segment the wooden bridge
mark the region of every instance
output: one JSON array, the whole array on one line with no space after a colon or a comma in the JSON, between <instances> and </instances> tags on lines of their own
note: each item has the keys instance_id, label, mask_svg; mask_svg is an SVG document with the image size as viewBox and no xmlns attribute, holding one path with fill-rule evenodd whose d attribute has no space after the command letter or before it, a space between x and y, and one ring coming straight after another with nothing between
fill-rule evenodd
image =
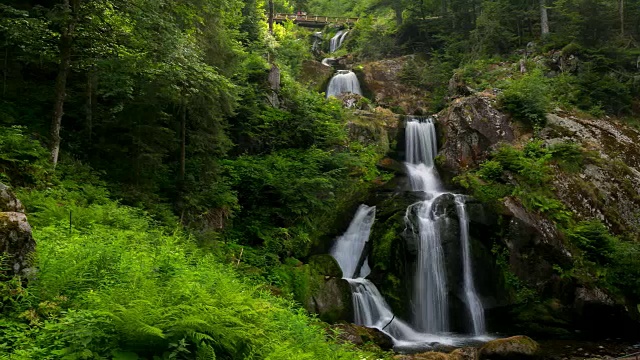
<instances>
[{"instance_id":1,"label":"wooden bridge","mask_svg":"<svg viewBox=\"0 0 640 360\"><path fill-rule=\"evenodd\" d=\"M275 14L273 18L274 22L281 23L288 20L292 20L296 24L300 26L317 28L321 28L329 24L347 25L354 24L359 20L359 18L337 17L320 16L312 15L283 14L282 14Z\"/></svg>"}]
</instances>

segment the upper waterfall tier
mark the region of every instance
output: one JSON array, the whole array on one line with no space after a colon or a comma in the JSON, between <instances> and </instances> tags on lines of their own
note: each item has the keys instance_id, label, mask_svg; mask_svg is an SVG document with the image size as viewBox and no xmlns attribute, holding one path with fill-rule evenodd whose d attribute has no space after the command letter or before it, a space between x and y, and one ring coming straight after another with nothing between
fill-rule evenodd
<instances>
[{"instance_id":1,"label":"upper waterfall tier","mask_svg":"<svg viewBox=\"0 0 640 360\"><path fill-rule=\"evenodd\" d=\"M355 73L351 71L345 70L339 70L335 76L330 80L326 93L326 97L334 96L336 97L344 93L352 93L362 95L362 93L358 79Z\"/></svg>"}]
</instances>

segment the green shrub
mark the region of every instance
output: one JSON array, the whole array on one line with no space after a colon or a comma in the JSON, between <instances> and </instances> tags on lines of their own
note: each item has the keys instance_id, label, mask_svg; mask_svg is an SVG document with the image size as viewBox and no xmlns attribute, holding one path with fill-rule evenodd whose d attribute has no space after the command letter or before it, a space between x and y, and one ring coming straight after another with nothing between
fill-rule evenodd
<instances>
[{"instance_id":1,"label":"green shrub","mask_svg":"<svg viewBox=\"0 0 640 360\"><path fill-rule=\"evenodd\" d=\"M513 115L514 118L531 127L544 127L546 123L546 113L550 105L550 100L548 94L549 88L541 70L534 70L518 79L510 80L499 98L502 107Z\"/></svg>"},{"instance_id":2,"label":"green shrub","mask_svg":"<svg viewBox=\"0 0 640 360\"><path fill-rule=\"evenodd\" d=\"M19 185L32 185L40 183L47 180L50 167L48 160L48 151L37 141L32 139L25 133L27 128L20 126L0 126L0 182L9 182L16 186Z\"/></svg>"},{"instance_id":3,"label":"green shrub","mask_svg":"<svg viewBox=\"0 0 640 360\"><path fill-rule=\"evenodd\" d=\"M589 260L602 265L608 264L611 262L615 252L615 245L618 240L610 234L607 228L599 221L593 219L588 221L583 221L579 223L569 231L568 236L571 241L584 251L584 256Z\"/></svg>"}]
</instances>

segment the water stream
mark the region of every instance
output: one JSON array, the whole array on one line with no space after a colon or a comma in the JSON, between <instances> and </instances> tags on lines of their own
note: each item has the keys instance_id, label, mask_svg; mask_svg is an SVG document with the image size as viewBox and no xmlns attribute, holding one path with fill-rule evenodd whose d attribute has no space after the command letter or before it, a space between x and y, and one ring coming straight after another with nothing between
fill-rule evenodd
<instances>
[{"instance_id":1,"label":"water stream","mask_svg":"<svg viewBox=\"0 0 640 360\"><path fill-rule=\"evenodd\" d=\"M486 334L483 307L475 289L469 239L469 223L464 196L453 194L460 225L460 243L463 272L464 301L467 307L469 323L473 331L472 337L449 334L449 286L447 282L446 259L442 244L439 217L435 215L434 207L439 197L448 193L443 190L434 162L437 151L435 126L431 118L410 117L406 124L406 165L411 191L418 193L423 199L407 207L405 218L407 230L412 231L418 240L418 257L415 275L412 304L413 314L410 324L396 317L374 284L365 278L370 272L367 256L367 243L375 218L375 207L361 205L346 232L336 240L331 252L343 271L343 276L351 286L356 324L380 329L392 337L396 346L414 348L427 347L435 343L451 345L472 339L479 339Z\"/></svg>"},{"instance_id":2,"label":"water stream","mask_svg":"<svg viewBox=\"0 0 640 360\"><path fill-rule=\"evenodd\" d=\"M331 38L330 43L330 53L332 53L338 50L342 45L349 31L341 30L340 30Z\"/></svg>"}]
</instances>

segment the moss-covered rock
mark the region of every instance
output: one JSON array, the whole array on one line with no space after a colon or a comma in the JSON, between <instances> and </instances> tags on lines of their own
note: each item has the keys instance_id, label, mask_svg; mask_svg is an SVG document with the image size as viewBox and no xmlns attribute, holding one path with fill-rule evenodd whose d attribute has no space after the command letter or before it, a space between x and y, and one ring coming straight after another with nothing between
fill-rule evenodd
<instances>
[{"instance_id":1,"label":"moss-covered rock","mask_svg":"<svg viewBox=\"0 0 640 360\"><path fill-rule=\"evenodd\" d=\"M342 271L339 265L335 259L331 255L327 254L321 254L319 255L314 255L309 258L308 263L311 268L311 272L317 274L332 277L339 278L343 277Z\"/></svg>"},{"instance_id":2,"label":"moss-covered rock","mask_svg":"<svg viewBox=\"0 0 640 360\"><path fill-rule=\"evenodd\" d=\"M377 329L357 325L348 323L340 323L332 326L332 330L337 331L337 341L343 343L350 343L361 347L369 345L373 345L378 347L383 350L389 350L393 348L393 341L389 336Z\"/></svg>"},{"instance_id":3,"label":"moss-covered rock","mask_svg":"<svg viewBox=\"0 0 640 360\"><path fill-rule=\"evenodd\" d=\"M493 340L482 346L479 351L479 360L510 360L533 359L538 356L540 349L539 344L532 339L526 336L514 336L512 337Z\"/></svg>"},{"instance_id":4,"label":"moss-covered rock","mask_svg":"<svg viewBox=\"0 0 640 360\"><path fill-rule=\"evenodd\" d=\"M330 323L334 323L340 321L353 321L353 308L350 285L346 280L338 278L326 278L320 275L316 275L314 284L311 289L311 293L307 299L303 303L308 312L317 314L321 320Z\"/></svg>"}]
</instances>

